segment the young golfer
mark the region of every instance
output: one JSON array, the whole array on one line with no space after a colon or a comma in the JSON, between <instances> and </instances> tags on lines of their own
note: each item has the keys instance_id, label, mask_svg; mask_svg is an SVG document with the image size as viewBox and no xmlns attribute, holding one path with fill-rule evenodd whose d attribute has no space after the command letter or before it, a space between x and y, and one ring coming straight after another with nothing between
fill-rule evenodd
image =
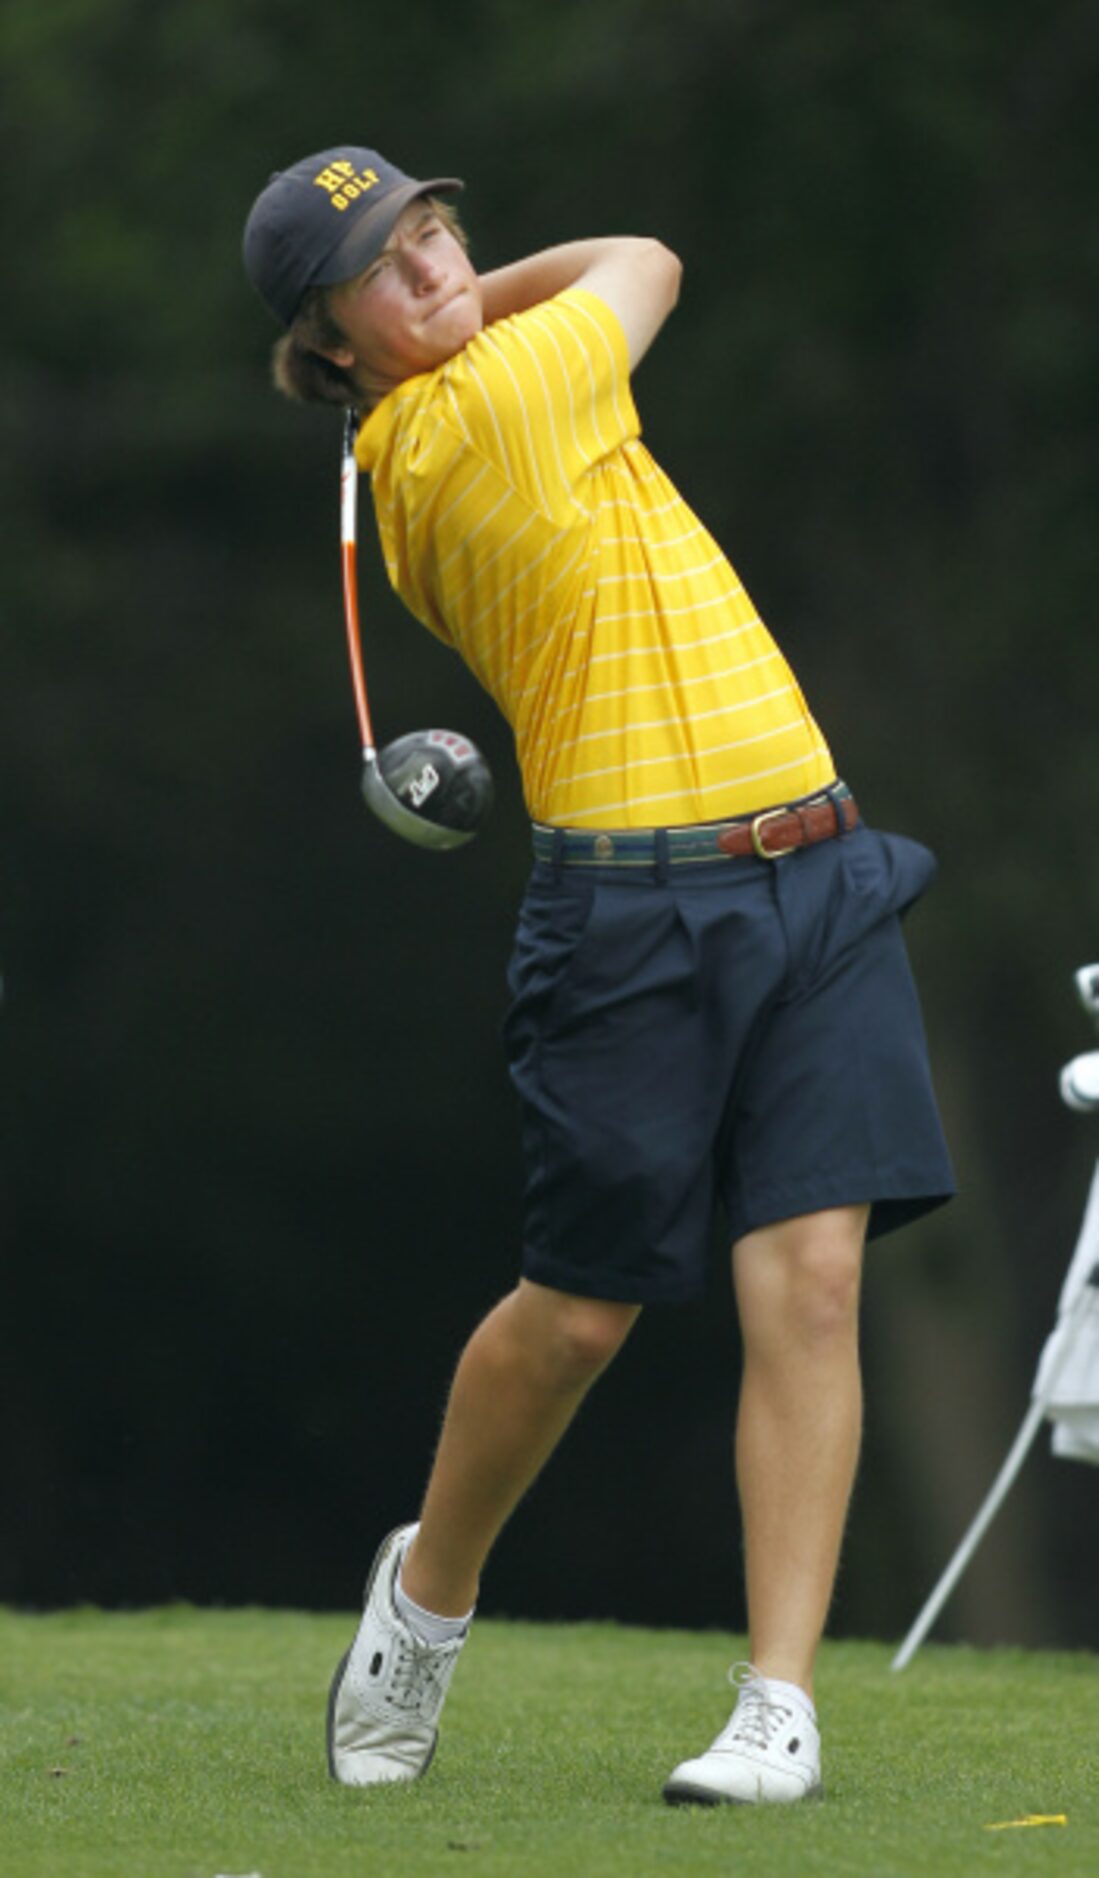
<instances>
[{"instance_id":1,"label":"young golfer","mask_svg":"<svg viewBox=\"0 0 1099 1878\"><path fill-rule=\"evenodd\" d=\"M479 276L447 202L459 182L412 180L372 150L341 146L276 174L254 204L244 237L247 274L286 330L274 354L282 391L363 410L357 460L369 477L389 579L415 616L461 655L511 722L533 832L534 862L511 960L507 1050L522 1113L526 1184L521 1279L476 1330L461 1357L418 1521L389 1535L375 1560L361 1626L332 1683L328 1728L330 1771L351 1786L411 1780L428 1768L444 1699L494 1540L647 1304L698 1296L715 1202L727 1215L744 1358L736 1441L750 1643L733 1717L709 1748L675 1768L663 1789L668 1801L795 1801L821 1790L813 1669L831 1596L861 1433L858 1302L863 1244L948 1198L952 1186L899 919L935 871L925 848L866 826L789 667L724 555L642 445L630 378L677 302L681 264L659 241L621 237L572 242Z\"/></svg>"}]
</instances>

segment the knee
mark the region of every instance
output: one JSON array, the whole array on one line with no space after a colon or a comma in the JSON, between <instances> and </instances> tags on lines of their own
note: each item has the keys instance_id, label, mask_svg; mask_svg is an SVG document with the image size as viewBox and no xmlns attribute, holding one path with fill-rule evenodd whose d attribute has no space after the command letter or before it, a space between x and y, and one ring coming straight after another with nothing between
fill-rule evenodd
<instances>
[{"instance_id":1,"label":"knee","mask_svg":"<svg viewBox=\"0 0 1099 1878\"><path fill-rule=\"evenodd\" d=\"M567 1359L580 1372L598 1372L615 1357L622 1346L638 1314L636 1307L595 1300L572 1299L561 1327Z\"/></svg>"},{"instance_id":2,"label":"knee","mask_svg":"<svg viewBox=\"0 0 1099 1878\"><path fill-rule=\"evenodd\" d=\"M758 1350L810 1351L851 1338L857 1334L865 1216L861 1210L788 1221L743 1241L738 1248L738 1292L746 1341Z\"/></svg>"},{"instance_id":3,"label":"knee","mask_svg":"<svg viewBox=\"0 0 1099 1878\"><path fill-rule=\"evenodd\" d=\"M596 1378L620 1350L639 1314L639 1307L606 1300L590 1299L565 1294L547 1293L538 1303L542 1350L555 1378L568 1387Z\"/></svg>"},{"instance_id":4,"label":"knee","mask_svg":"<svg viewBox=\"0 0 1099 1878\"><path fill-rule=\"evenodd\" d=\"M815 1345L851 1335L857 1326L861 1272L861 1249L836 1244L808 1245L795 1255L791 1265L788 1303L793 1324L803 1343Z\"/></svg>"}]
</instances>

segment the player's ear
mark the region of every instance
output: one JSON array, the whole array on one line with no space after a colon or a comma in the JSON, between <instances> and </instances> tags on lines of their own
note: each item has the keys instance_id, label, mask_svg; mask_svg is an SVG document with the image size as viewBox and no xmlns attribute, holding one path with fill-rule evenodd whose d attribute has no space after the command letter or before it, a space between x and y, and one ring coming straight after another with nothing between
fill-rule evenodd
<instances>
[{"instance_id":1,"label":"player's ear","mask_svg":"<svg viewBox=\"0 0 1099 1878\"><path fill-rule=\"evenodd\" d=\"M340 369L346 371L350 371L356 361L354 352L349 346L340 346L333 348L313 347L322 357L326 358Z\"/></svg>"}]
</instances>

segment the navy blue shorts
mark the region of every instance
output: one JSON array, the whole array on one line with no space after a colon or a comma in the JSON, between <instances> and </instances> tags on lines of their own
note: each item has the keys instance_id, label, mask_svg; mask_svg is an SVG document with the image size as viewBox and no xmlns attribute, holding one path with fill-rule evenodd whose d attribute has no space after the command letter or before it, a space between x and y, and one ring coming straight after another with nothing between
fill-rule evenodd
<instances>
[{"instance_id":1,"label":"navy blue shorts","mask_svg":"<svg viewBox=\"0 0 1099 1878\"><path fill-rule=\"evenodd\" d=\"M931 1082L923 1026L899 919L931 881L936 863L925 847L860 825L854 831L769 861L748 857L658 869L535 864L521 910L509 975L512 1001L504 1027L509 1069L521 1103L525 1174L523 1275L542 1284L580 1295L634 1302L688 1299L703 1291L715 1205L723 1204L733 1241L757 1227L826 1208L870 1202L870 1236L900 1225L950 1197L955 1186Z\"/></svg>"}]
</instances>

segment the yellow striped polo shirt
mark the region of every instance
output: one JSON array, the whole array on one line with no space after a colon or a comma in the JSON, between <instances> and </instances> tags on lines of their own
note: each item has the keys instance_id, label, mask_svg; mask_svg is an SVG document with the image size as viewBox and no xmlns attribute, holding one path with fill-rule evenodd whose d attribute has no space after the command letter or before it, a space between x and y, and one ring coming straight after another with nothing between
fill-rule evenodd
<instances>
[{"instance_id":1,"label":"yellow striped polo shirt","mask_svg":"<svg viewBox=\"0 0 1099 1878\"><path fill-rule=\"evenodd\" d=\"M589 291L576 288L484 330L439 369L407 380L375 407L358 434L357 461L368 474L390 583L420 622L458 651L513 727L528 811L536 821L585 827L660 826L712 820L811 794L834 779L832 759L792 673L723 553L640 442L625 336L612 309Z\"/></svg>"}]
</instances>

